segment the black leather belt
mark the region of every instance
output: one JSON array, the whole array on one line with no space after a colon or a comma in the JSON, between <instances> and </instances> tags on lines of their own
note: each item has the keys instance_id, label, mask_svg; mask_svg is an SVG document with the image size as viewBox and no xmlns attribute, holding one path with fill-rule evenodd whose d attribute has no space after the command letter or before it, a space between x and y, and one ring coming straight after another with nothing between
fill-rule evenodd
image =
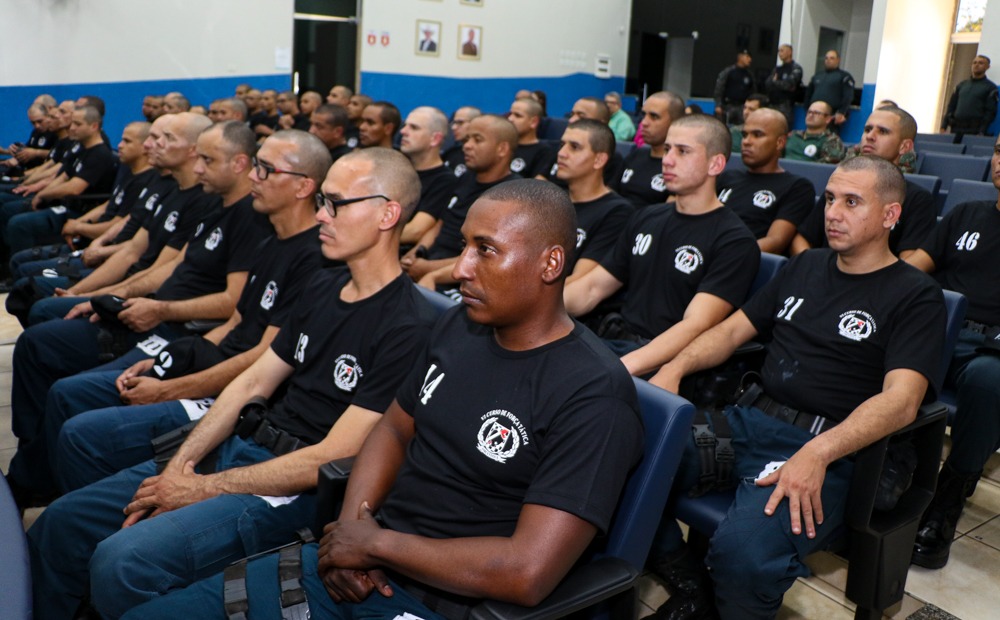
<instances>
[{"instance_id":1,"label":"black leather belt","mask_svg":"<svg viewBox=\"0 0 1000 620\"><path fill-rule=\"evenodd\" d=\"M741 406L749 406L759 409L768 416L803 429L815 436L835 427L838 423L825 417L796 409L783 404L764 393L763 388L758 384L754 383L746 389L737 404Z\"/></svg>"},{"instance_id":2,"label":"black leather belt","mask_svg":"<svg viewBox=\"0 0 1000 620\"><path fill-rule=\"evenodd\" d=\"M240 419L235 430L236 434L243 439L249 438L262 447L270 451L276 456L281 456L305 447L309 445L296 437L272 425L266 416L266 409L261 411L259 403L252 401L241 411Z\"/></svg>"}]
</instances>

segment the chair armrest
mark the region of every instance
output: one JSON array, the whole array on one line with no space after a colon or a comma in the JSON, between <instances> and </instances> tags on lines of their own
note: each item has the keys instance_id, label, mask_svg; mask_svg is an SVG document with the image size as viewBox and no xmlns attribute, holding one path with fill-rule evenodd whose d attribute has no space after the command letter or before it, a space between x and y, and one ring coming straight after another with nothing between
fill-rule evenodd
<instances>
[{"instance_id":1,"label":"chair armrest","mask_svg":"<svg viewBox=\"0 0 1000 620\"><path fill-rule=\"evenodd\" d=\"M845 518L847 525L854 530L885 529L918 517L926 510L935 488L941 453L941 449L947 418L947 408L942 402L936 402L921 406L913 422L863 449L857 453ZM918 461L911 486L902 496L892 511L880 512L874 510L875 497L890 438L912 432L918 457Z\"/></svg>"},{"instance_id":2,"label":"chair armrest","mask_svg":"<svg viewBox=\"0 0 1000 620\"><path fill-rule=\"evenodd\" d=\"M222 325L225 321L209 319L194 319L189 321L185 322L184 327L190 332L196 334L204 334L209 332L220 325Z\"/></svg>"},{"instance_id":3,"label":"chair armrest","mask_svg":"<svg viewBox=\"0 0 1000 620\"><path fill-rule=\"evenodd\" d=\"M356 457L352 456L331 461L321 466L318 473L316 518L314 533L318 540L322 535L323 527L328 523L335 521L340 511L347 482Z\"/></svg>"},{"instance_id":4,"label":"chair armrest","mask_svg":"<svg viewBox=\"0 0 1000 620\"><path fill-rule=\"evenodd\" d=\"M474 608L471 617L475 620L498 620L505 619L532 620L563 617L591 606L634 588L640 571L623 560L613 557L602 557L576 568L569 573L550 595L537 606L529 608L496 601L486 601Z\"/></svg>"}]
</instances>

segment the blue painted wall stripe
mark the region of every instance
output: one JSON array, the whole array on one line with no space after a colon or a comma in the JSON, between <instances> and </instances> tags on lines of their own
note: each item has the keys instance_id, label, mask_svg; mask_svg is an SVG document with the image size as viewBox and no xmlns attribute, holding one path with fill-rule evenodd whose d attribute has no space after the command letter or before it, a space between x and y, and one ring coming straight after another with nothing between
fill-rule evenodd
<instances>
[{"instance_id":1,"label":"blue painted wall stripe","mask_svg":"<svg viewBox=\"0 0 1000 620\"><path fill-rule=\"evenodd\" d=\"M286 90L290 88L290 77L286 75L253 75L105 83L24 85L20 86L0 86L0 138L5 146L11 142L26 140L31 128L24 112L37 95L44 93L52 94L58 101L77 98L83 95L95 95L103 98L107 108L104 126L105 132L116 147L123 129L129 123L141 119L142 98L149 94L162 94L173 91L183 92L194 105L208 105L212 100L233 95L236 84L249 83L256 88Z\"/></svg>"}]
</instances>

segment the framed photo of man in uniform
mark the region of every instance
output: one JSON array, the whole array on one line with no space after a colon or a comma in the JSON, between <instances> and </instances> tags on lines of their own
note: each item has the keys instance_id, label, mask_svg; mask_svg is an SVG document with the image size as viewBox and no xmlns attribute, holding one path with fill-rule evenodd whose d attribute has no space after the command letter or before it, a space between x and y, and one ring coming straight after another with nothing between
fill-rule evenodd
<instances>
[{"instance_id":1,"label":"framed photo of man in uniform","mask_svg":"<svg viewBox=\"0 0 1000 620\"><path fill-rule=\"evenodd\" d=\"M480 60L482 49L482 26L459 25L458 58L465 60Z\"/></svg>"},{"instance_id":2,"label":"framed photo of man in uniform","mask_svg":"<svg viewBox=\"0 0 1000 620\"><path fill-rule=\"evenodd\" d=\"M436 21L421 20L417 20L416 25L416 35L415 52L417 55L432 56L440 56L440 41L441 23Z\"/></svg>"}]
</instances>

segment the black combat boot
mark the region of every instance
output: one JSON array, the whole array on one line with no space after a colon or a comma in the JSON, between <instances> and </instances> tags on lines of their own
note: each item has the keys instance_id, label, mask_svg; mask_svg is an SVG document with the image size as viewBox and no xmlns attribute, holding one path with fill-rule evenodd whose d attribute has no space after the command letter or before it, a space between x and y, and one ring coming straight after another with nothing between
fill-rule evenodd
<instances>
[{"instance_id":1,"label":"black combat boot","mask_svg":"<svg viewBox=\"0 0 1000 620\"><path fill-rule=\"evenodd\" d=\"M649 617L654 620L714 620L719 617L715 609L710 577L703 563L694 558L689 548L685 545L682 550L647 567L661 579L671 597Z\"/></svg>"},{"instance_id":2,"label":"black combat boot","mask_svg":"<svg viewBox=\"0 0 1000 620\"><path fill-rule=\"evenodd\" d=\"M935 494L922 520L916 539L911 563L925 568L936 569L946 566L958 521L964 507L966 498L973 494L981 473L965 474L954 471L946 461L939 474Z\"/></svg>"}]
</instances>

